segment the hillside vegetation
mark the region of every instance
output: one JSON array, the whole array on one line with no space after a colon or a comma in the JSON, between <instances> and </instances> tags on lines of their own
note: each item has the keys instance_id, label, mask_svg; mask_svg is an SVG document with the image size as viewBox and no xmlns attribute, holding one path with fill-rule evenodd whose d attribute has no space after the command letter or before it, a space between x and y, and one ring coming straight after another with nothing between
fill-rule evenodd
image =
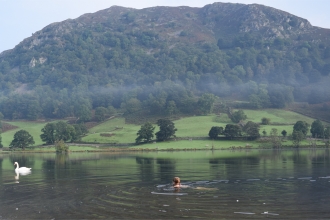
<instances>
[{"instance_id":1,"label":"hillside vegetation","mask_svg":"<svg viewBox=\"0 0 330 220\"><path fill-rule=\"evenodd\" d=\"M210 109L203 108L206 98L201 100L202 94L211 94L224 99L235 99L247 101L244 108L284 108L295 101L306 102L306 104L325 103L322 107L327 112L330 90L328 86L330 69L330 51L329 30L312 26L307 20L279 10L258 4L249 5L224 3L214 3L201 8L179 7L154 7L140 10L115 6L95 13L83 15L79 18L51 24L24 40L14 48L0 54L0 110L6 119L27 119L76 117L83 122L90 121L93 117L93 110L102 107L124 113L125 116L133 114L171 116L180 114L203 115L210 113Z\"/></svg>"},{"instance_id":2,"label":"hillside vegetation","mask_svg":"<svg viewBox=\"0 0 330 220\"><path fill-rule=\"evenodd\" d=\"M125 123L124 118L118 118L115 120L109 120L92 128L87 135L82 140L87 142L112 143L134 143L137 136L137 132L140 128L140 126ZM216 115L199 116L187 117L172 121L178 130L175 134L178 138L185 138L187 139L197 137L203 137L207 138L210 130L212 126L220 126L225 127L227 123L232 123L226 114L224 114L220 117ZM294 124L298 121L305 121L312 125L313 119L293 112L282 110L275 110L269 109L264 111L252 110L244 110L247 115L247 119L244 121L253 121L260 124L262 118L266 117L270 119L271 123L270 125L261 125L260 132L264 130L269 134L272 128L276 128L279 133L283 130L287 130L288 135L292 133ZM100 135L106 133L113 134L107 137ZM156 128L155 132L157 132Z\"/></svg>"},{"instance_id":3,"label":"hillside vegetation","mask_svg":"<svg viewBox=\"0 0 330 220\"><path fill-rule=\"evenodd\" d=\"M221 148L228 148L234 146L267 146L269 141L263 142L262 139L250 140L246 138L229 140L214 140L209 137L209 131L213 126L217 126L225 128L227 124L232 123L227 114L216 115L212 114L204 116L183 117L173 121L176 129L177 127L176 137L170 141L166 141L160 142L153 139L150 144L141 144L134 146L137 137L137 133L141 126L134 124L127 123L123 117L117 117L98 124L90 129L86 135L81 140L83 143L88 145L78 146L80 142L79 140L69 150L95 150L93 147L101 145L101 149L108 149L116 144L125 144L122 146L134 148L167 149L173 148L178 149L184 149L203 148L208 149L213 146L218 149ZM251 121L260 124L259 133L263 137L262 131L266 131L268 138L274 128L277 130L279 137L284 129L287 133L287 137L292 134L294 124L298 121L305 121L310 125L316 120L293 112L275 109L267 109L263 110L244 110L248 118L243 122ZM40 137L42 133L41 129L49 122L8 121L5 122L16 127L13 129L2 133L2 143L4 147L8 147L16 131L23 129L27 131L32 135L35 142L34 147L45 144ZM293 146L291 138L284 138L281 144L286 145ZM266 117L270 120L270 125L261 125L261 119ZM49 148L36 148L37 151L47 151L52 150ZM308 140L302 140L301 145L309 145ZM154 132L157 132L159 129L156 124L153 124L156 128ZM310 137L311 133L308 131L306 136ZM319 144L325 145L321 139ZM71 145L69 141L65 144ZM54 124L59 121L53 121ZM323 124L328 127L327 123Z\"/></svg>"}]
</instances>

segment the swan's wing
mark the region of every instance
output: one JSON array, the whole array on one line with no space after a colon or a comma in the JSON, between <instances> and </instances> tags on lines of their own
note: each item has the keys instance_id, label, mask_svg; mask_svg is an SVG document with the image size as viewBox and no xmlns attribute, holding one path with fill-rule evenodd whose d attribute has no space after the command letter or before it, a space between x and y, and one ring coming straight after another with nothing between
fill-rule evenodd
<instances>
[{"instance_id":1,"label":"swan's wing","mask_svg":"<svg viewBox=\"0 0 330 220\"><path fill-rule=\"evenodd\" d=\"M26 175L31 174L31 170L20 170L19 173L21 175Z\"/></svg>"},{"instance_id":2,"label":"swan's wing","mask_svg":"<svg viewBox=\"0 0 330 220\"><path fill-rule=\"evenodd\" d=\"M16 170L22 175L26 175L31 173L31 168L23 167L21 167L21 168L15 170L16 173Z\"/></svg>"}]
</instances>

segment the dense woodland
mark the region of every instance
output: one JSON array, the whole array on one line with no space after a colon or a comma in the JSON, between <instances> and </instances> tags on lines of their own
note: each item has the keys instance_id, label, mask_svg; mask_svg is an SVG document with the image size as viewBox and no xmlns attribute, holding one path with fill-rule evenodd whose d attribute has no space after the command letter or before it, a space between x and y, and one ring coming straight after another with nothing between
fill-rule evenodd
<instances>
[{"instance_id":1,"label":"dense woodland","mask_svg":"<svg viewBox=\"0 0 330 220\"><path fill-rule=\"evenodd\" d=\"M188 41L195 34L181 29L183 24L176 22L168 22L162 27L162 31L174 31L181 28L175 43L162 37L160 29L146 28L129 29L138 25L139 10L121 14L119 21L110 17L104 22L98 22L78 28L73 28L59 36L58 28L61 24L47 26L29 39L19 44L12 50L0 53L0 110L6 119L28 119L77 117L81 121L90 121L94 116L95 109L96 120L101 120L106 115L121 112L127 115L140 112L157 115L194 114L200 115L210 113L213 103L226 99L245 100L244 108L283 108L292 102L325 103L330 101L330 87L328 87L330 68L330 45L327 40L313 39L313 35L296 34L286 37L265 37L257 32L237 33L233 35L215 35L214 39L195 42ZM287 28L299 28L299 18L292 16L291 21L281 25ZM213 22L204 18L205 26ZM37 42L31 47L26 41ZM148 21L152 28L153 21Z\"/></svg>"}]
</instances>

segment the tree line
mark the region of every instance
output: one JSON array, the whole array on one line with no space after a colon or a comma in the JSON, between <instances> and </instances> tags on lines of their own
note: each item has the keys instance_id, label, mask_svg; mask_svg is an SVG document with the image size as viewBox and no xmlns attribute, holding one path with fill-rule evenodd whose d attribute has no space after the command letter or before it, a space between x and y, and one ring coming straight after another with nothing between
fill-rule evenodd
<instances>
[{"instance_id":1,"label":"tree line","mask_svg":"<svg viewBox=\"0 0 330 220\"><path fill-rule=\"evenodd\" d=\"M220 135L232 140L239 138L244 137L248 140L255 140L261 137L260 132L260 124L266 125L271 123L269 118L262 118L260 123L249 121L245 122L246 116L243 110L238 110L232 114L231 120L234 122L226 125L225 128L218 126L212 126L208 133L209 139L217 140ZM48 123L42 128L40 137L43 142L48 145L58 144L59 147L63 147L65 142L73 142L80 141L83 136L89 132L84 124L75 124L71 125L63 121L58 121L60 122ZM152 142L156 136L156 141L165 141L176 137L175 132L176 134L177 129L172 121L168 119L159 119L156 124L159 126L159 131L154 134L155 127L149 121L143 124L137 133L136 144L147 143ZM310 125L304 121L298 121L294 124L292 133L290 137L292 139L295 146L299 146L302 140L306 139L309 132L311 133L311 138L318 139L330 139L330 126L324 126L320 120L316 120ZM20 130L14 134L14 138L10 144L11 148L24 148L35 143L32 136L25 130ZM263 137L270 137L269 141L275 146L277 147L281 146L281 141L280 136L276 128L273 128L268 136L266 130L262 131ZM280 134L284 137L287 137L287 131L283 130ZM328 140L328 145L330 144Z\"/></svg>"}]
</instances>

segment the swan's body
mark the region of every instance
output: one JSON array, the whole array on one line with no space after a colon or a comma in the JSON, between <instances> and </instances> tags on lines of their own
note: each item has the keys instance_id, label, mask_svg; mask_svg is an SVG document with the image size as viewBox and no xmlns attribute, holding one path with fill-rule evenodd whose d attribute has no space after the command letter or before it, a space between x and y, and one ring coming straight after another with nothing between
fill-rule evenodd
<instances>
[{"instance_id":1,"label":"swan's body","mask_svg":"<svg viewBox=\"0 0 330 220\"><path fill-rule=\"evenodd\" d=\"M23 167L19 167L19 164L16 162L13 164L17 166L16 167L15 172L17 173L18 172L22 174L23 173L27 173L31 172L31 168Z\"/></svg>"}]
</instances>

